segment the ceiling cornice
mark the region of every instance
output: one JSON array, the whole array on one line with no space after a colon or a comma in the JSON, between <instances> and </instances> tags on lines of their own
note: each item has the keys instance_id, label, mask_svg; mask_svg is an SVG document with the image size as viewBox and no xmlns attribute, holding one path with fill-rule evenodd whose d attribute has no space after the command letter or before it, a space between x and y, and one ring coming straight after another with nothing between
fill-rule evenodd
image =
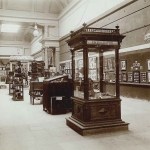
<instances>
[{"instance_id":1,"label":"ceiling cornice","mask_svg":"<svg viewBox=\"0 0 150 150\"><path fill-rule=\"evenodd\" d=\"M73 0L61 13L58 17L58 21L60 19L65 15L74 7L80 2L82 1L80 0Z\"/></svg>"},{"instance_id":2,"label":"ceiling cornice","mask_svg":"<svg viewBox=\"0 0 150 150\"><path fill-rule=\"evenodd\" d=\"M0 13L0 20L11 21L27 22L36 22L33 20L36 20L38 22L44 22L42 23L53 21L58 21L58 15L49 13L36 13L36 15L32 12L19 11L11 10L2 10L1 8Z\"/></svg>"}]
</instances>

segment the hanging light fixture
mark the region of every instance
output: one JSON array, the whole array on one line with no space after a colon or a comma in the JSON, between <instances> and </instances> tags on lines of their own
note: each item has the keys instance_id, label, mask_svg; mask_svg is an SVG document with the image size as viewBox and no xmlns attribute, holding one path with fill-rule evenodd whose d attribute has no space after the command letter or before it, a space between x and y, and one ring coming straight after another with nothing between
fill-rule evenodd
<instances>
[{"instance_id":1,"label":"hanging light fixture","mask_svg":"<svg viewBox=\"0 0 150 150\"><path fill-rule=\"evenodd\" d=\"M33 34L35 38L36 37L39 35L39 32L37 27L36 18L35 12L37 10L35 9L36 5L37 5L36 0L34 2L34 11L35 23Z\"/></svg>"}]
</instances>

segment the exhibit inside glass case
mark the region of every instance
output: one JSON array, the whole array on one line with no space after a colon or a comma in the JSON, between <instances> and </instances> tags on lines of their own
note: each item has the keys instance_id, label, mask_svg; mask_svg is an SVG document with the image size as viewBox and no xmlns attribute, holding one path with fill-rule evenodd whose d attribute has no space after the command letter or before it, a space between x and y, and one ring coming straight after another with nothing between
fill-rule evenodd
<instances>
[{"instance_id":1,"label":"exhibit inside glass case","mask_svg":"<svg viewBox=\"0 0 150 150\"><path fill-rule=\"evenodd\" d=\"M119 33L119 28L117 25L115 29L93 28L86 27L85 23L82 28L75 32L71 32L70 38L67 42L71 49L72 59L72 78L74 86L74 94L72 98L73 102L73 109L72 116L66 119L67 125L80 134L83 135L106 131L111 131L123 129L128 129L128 124L121 120L121 104L119 82L119 54L120 44L124 36ZM105 72L104 53L109 51L113 52L115 60L115 64L109 63L109 70L110 68L116 73L112 74L115 76L115 89L113 94L109 94L109 92L105 87L104 74Z\"/></svg>"}]
</instances>

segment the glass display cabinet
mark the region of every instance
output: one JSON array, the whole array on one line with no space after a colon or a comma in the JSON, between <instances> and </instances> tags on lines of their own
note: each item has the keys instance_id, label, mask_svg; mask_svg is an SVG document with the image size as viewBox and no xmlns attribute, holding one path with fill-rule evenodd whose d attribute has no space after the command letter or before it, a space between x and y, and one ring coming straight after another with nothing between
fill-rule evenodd
<instances>
[{"instance_id":1,"label":"glass display cabinet","mask_svg":"<svg viewBox=\"0 0 150 150\"><path fill-rule=\"evenodd\" d=\"M87 27L85 23L82 28L75 32L71 31L70 39L67 42L70 47L71 52L72 56L72 78L74 86L73 91L74 89L74 94L72 98L73 102L73 107L72 116L66 119L66 124L81 135L91 134L94 133L108 131L113 131L118 129L127 130L128 128L128 124L121 120L121 101L120 97L119 76L119 54L120 44L124 36L119 33L119 28L117 25L115 29L93 28ZM104 52L112 51L115 57L115 91L113 95L109 95L109 89L106 88L104 80L104 66L103 62L104 56ZM96 68L92 73L96 76L91 78L91 68ZM98 59L93 61L92 63L91 59L92 55ZM94 86L94 82L98 82L98 86Z\"/></svg>"}]
</instances>

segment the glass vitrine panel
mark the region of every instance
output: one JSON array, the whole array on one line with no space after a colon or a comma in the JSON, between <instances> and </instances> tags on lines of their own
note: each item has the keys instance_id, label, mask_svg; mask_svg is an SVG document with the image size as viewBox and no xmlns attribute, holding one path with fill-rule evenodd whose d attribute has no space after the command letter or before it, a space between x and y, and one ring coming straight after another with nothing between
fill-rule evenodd
<instances>
[{"instance_id":1,"label":"glass vitrine panel","mask_svg":"<svg viewBox=\"0 0 150 150\"><path fill-rule=\"evenodd\" d=\"M95 52L90 52L88 53L89 59L89 68L88 66L89 72L89 100L93 100L98 99L98 100L105 99L110 99L115 97L115 84L108 84L106 82L106 78L110 77L108 82L113 82L115 83L115 59L113 55L111 58L107 59L102 54L96 51L96 49L95 48ZM108 72L108 68L110 69ZM108 77L105 76L107 75ZM106 61L107 60L107 63Z\"/></svg>"},{"instance_id":2,"label":"glass vitrine panel","mask_svg":"<svg viewBox=\"0 0 150 150\"><path fill-rule=\"evenodd\" d=\"M74 66L75 70L74 81L74 96L79 98L84 99L86 94L88 95L88 99L91 100L100 99L98 100L105 99L114 98L116 93L115 94L116 87L115 89L115 84L106 84L106 79L106 78L110 78L107 81L108 82L113 82L115 83L115 59L114 57L110 58L100 57L101 54L95 50L95 52L90 52L90 49L88 52L88 60L84 59L83 52L83 51L81 48L80 50L73 52L75 53ZM86 73L84 70L84 64L87 68L87 75L83 74ZM85 75L87 78L87 80L84 80ZM102 59L102 64L100 63L100 59ZM100 73L102 73L101 78L100 77ZM102 69L102 72L99 70ZM102 66L102 67L100 66L101 64ZM107 71L106 69L107 67ZM108 69L109 67L109 71ZM85 91L84 89L85 87Z\"/></svg>"},{"instance_id":3,"label":"glass vitrine panel","mask_svg":"<svg viewBox=\"0 0 150 150\"><path fill-rule=\"evenodd\" d=\"M83 50L81 49L82 50L75 51L74 67L75 68L74 81L75 85L74 83L74 95L75 97L84 98L83 87L84 76L83 71Z\"/></svg>"}]
</instances>

